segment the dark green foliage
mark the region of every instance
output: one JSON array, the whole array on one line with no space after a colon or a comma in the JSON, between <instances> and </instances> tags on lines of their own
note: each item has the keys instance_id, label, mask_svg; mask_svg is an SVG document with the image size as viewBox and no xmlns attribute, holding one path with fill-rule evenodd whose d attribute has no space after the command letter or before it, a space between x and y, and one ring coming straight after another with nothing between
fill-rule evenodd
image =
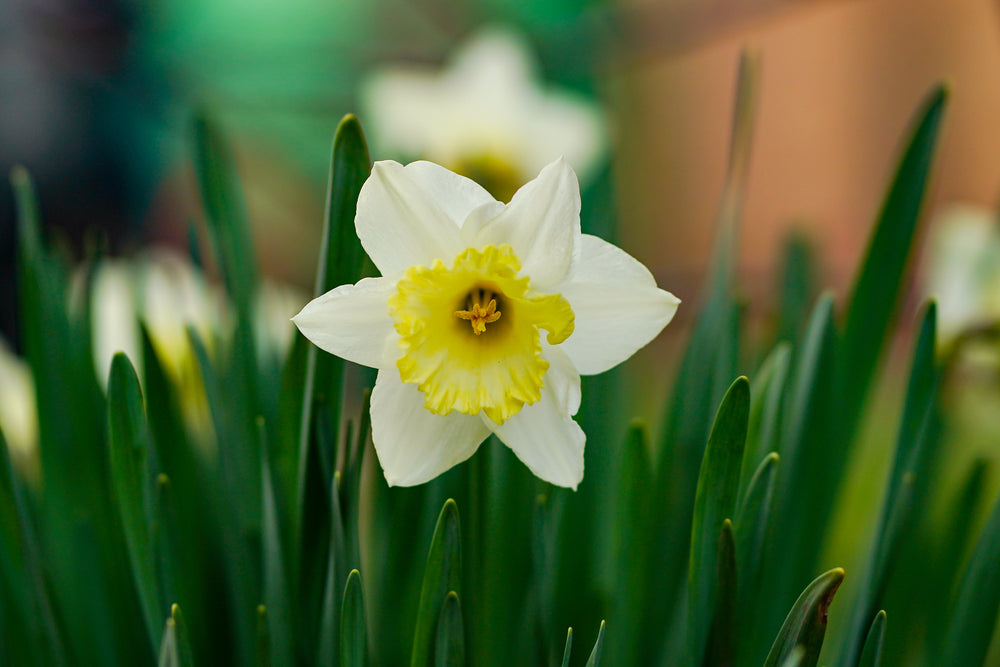
<instances>
[{"instance_id":1,"label":"dark green foliage","mask_svg":"<svg viewBox=\"0 0 1000 667\"><path fill-rule=\"evenodd\" d=\"M729 164L719 212L714 265L676 378L660 424L627 423L620 375L587 379L580 421L588 431L585 479L576 492L545 485L493 437L468 462L418 488L388 488L373 455L368 414L372 376L296 338L279 377L257 357L252 330L258 278L238 177L220 131L206 116L197 120L195 161L215 260L235 309L235 329L202 337L189 328L191 351L212 420L209 433L193 433L184 416L185 389L176 385L145 328L139 374L124 355L114 357L106 398L93 372L86 316L68 307L66 267L46 249L29 180L22 169L12 174L19 207L19 262L25 350L37 383L42 484L28 480L13 464L0 437L0 649L14 664L309 665L563 665L813 665L980 664L986 658L1000 603L1000 503L977 535L969 520L988 500L987 464L977 464L959 490L945 488L935 463L946 460L933 304L920 317L895 445L871 539L864 535L856 586L833 609L845 628L827 638L827 614L845 571L829 568L827 551L841 533L837 512L883 349L893 327L946 95L937 88L921 108L842 318L832 294L813 302L814 262L802 241L789 246L777 343L758 350L742 338L735 263L741 205L747 179L758 75L755 59L745 58L740 75ZM353 228L359 191L372 167L358 119L346 116L334 139L315 294L361 278L366 257ZM571 626L596 633L592 651L573 654ZM768 354L751 380L739 376L743 361Z\"/></svg>"}]
</instances>

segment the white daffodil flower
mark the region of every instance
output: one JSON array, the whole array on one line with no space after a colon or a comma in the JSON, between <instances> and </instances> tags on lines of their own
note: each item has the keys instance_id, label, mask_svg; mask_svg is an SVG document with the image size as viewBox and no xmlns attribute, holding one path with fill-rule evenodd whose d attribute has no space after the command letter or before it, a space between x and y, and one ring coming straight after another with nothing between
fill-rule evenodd
<instances>
[{"instance_id":1,"label":"white daffodil flower","mask_svg":"<svg viewBox=\"0 0 1000 667\"><path fill-rule=\"evenodd\" d=\"M475 182L430 162L377 162L359 195L355 223L360 241L382 276L337 288L311 301L293 320L303 334L319 347L348 360L379 369L371 401L372 438L389 485L412 485L424 483L470 457L489 434L495 433L538 478L575 489L583 475L585 434L572 418L581 404L580 375L601 373L623 361L655 337L672 318L680 300L658 288L649 270L619 248L580 231L580 195L577 176L562 158L546 167L503 205Z\"/></svg>"},{"instance_id":2,"label":"white daffodil flower","mask_svg":"<svg viewBox=\"0 0 1000 667\"><path fill-rule=\"evenodd\" d=\"M399 65L373 73L362 86L362 101L365 121L379 153L391 156L412 158L419 155L479 182L497 198L507 201L516 189L540 171L556 155L563 155L585 181L607 151L606 130L602 114L594 103L581 95L541 86L529 45L514 32L494 27L478 33L455 53L450 63L441 70Z\"/></svg>"}]
</instances>

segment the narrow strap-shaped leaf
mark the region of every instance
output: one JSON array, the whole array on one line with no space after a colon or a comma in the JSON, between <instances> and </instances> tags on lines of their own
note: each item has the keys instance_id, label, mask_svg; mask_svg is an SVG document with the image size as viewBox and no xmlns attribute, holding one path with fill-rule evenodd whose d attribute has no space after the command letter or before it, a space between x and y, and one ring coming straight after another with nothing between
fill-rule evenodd
<instances>
[{"instance_id":1,"label":"narrow strap-shaped leaf","mask_svg":"<svg viewBox=\"0 0 1000 667\"><path fill-rule=\"evenodd\" d=\"M359 123L354 116L348 115L341 122L334 137L327 193L325 222L319 254L314 296L318 296L344 283L354 282L360 275L364 252L354 230L354 223L358 194L371 169L367 145ZM336 425L340 424L344 361L332 355L319 352L315 346L309 345L306 359L298 434L297 469L293 523L293 547L297 549L303 542L303 531L307 531L306 501L317 492L309 487L316 484L315 471L309 471L310 461L327 459L337 461L336 438L331 443L331 450L320 456L310 453L310 448L319 446L313 438L319 396L324 396L323 405L330 423ZM299 553L293 553L294 580L301 579L298 571L303 558Z\"/></svg>"},{"instance_id":2,"label":"narrow strap-shaped leaf","mask_svg":"<svg viewBox=\"0 0 1000 667\"><path fill-rule=\"evenodd\" d=\"M735 516L737 491L747 431L750 400L749 383L745 377L739 377L731 386L720 406L706 447L698 480L692 524L691 546L688 579L688 632L694 664L700 664L704 653L715 602L715 592L718 569L719 532L725 520Z\"/></svg>"},{"instance_id":3,"label":"narrow strap-shaped leaf","mask_svg":"<svg viewBox=\"0 0 1000 667\"><path fill-rule=\"evenodd\" d=\"M738 510L735 526L736 551L739 555L738 582L741 593L739 599L745 602L753 600L756 589L755 585L763 555L765 539L771 520L774 490L780 456L773 452L761 462L747 486L747 492Z\"/></svg>"},{"instance_id":4,"label":"narrow strap-shaped leaf","mask_svg":"<svg viewBox=\"0 0 1000 667\"><path fill-rule=\"evenodd\" d=\"M43 560L21 480L11 464L8 447L2 432L0 432L0 549L9 549L8 556L0 558L0 567L6 569L12 586L20 586L21 595L16 591L11 591L18 599L19 607L10 611L27 624L24 629L31 632L22 639L31 645L27 648L37 664L68 665L65 643L53 606L42 565ZM7 627L13 632L15 626L11 624Z\"/></svg>"},{"instance_id":5,"label":"narrow strap-shaped leaf","mask_svg":"<svg viewBox=\"0 0 1000 667\"><path fill-rule=\"evenodd\" d=\"M941 657L937 664L948 665L978 665L984 663L1000 610L1000 511L1000 498L998 498L983 529L975 549L965 570L952 611Z\"/></svg>"},{"instance_id":6,"label":"narrow strap-shaped leaf","mask_svg":"<svg viewBox=\"0 0 1000 667\"><path fill-rule=\"evenodd\" d=\"M167 618L163 632L158 655L158 667L181 667L176 632L175 623L172 618Z\"/></svg>"},{"instance_id":7,"label":"narrow strap-shaped leaf","mask_svg":"<svg viewBox=\"0 0 1000 667\"><path fill-rule=\"evenodd\" d=\"M643 423L633 423L627 434L622 459L616 516L628 519L615 521L615 564L619 574L615 586L614 606L610 617L619 621L616 631L609 639L609 651L622 664L639 664L644 661L641 616L649 595L649 565L653 557L651 552L652 510L650 500L653 484L647 430Z\"/></svg>"},{"instance_id":8,"label":"narrow strap-shaped leaf","mask_svg":"<svg viewBox=\"0 0 1000 667\"><path fill-rule=\"evenodd\" d=\"M340 502L340 475L335 473L333 488L330 495L331 519L323 603L319 626L318 651L318 665L335 665L340 654L337 649L339 636L343 623L340 615L343 609L343 599L338 597L344 581L347 565L342 513Z\"/></svg>"},{"instance_id":9,"label":"narrow strap-shaped leaf","mask_svg":"<svg viewBox=\"0 0 1000 667\"><path fill-rule=\"evenodd\" d=\"M691 519L698 475L706 440L712 426L713 406L717 406L738 371L740 328L739 307L733 293L737 238L752 145L752 133L759 96L760 59L745 52L741 56L737 78L728 166L716 218L716 235L711 275L704 290L705 300L695 322L668 401L658 452L654 487L664 496L657 502L655 558L661 563L648 583L653 595L642 613L643 623L642 636L658 631L668 623L668 610L682 589L686 561L690 555Z\"/></svg>"},{"instance_id":10,"label":"narrow strap-shaped leaf","mask_svg":"<svg viewBox=\"0 0 1000 667\"><path fill-rule=\"evenodd\" d=\"M261 604L256 607L256 629L254 639L254 658L256 667L268 667L272 666L270 645L271 643L267 607Z\"/></svg>"},{"instance_id":11,"label":"narrow strap-shaped leaf","mask_svg":"<svg viewBox=\"0 0 1000 667\"><path fill-rule=\"evenodd\" d=\"M292 626L290 596L285 559L283 551L275 495L266 443L265 428L263 418L258 418L258 428L261 451L262 506L262 537L263 593L266 606L268 610L270 645L273 663L281 665L293 663L293 652Z\"/></svg>"},{"instance_id":12,"label":"narrow strap-shaped leaf","mask_svg":"<svg viewBox=\"0 0 1000 667\"><path fill-rule=\"evenodd\" d=\"M602 619L600 626L598 636L594 646L586 664L586 667L598 667L601 663L605 631L605 621Z\"/></svg>"},{"instance_id":13,"label":"narrow strap-shaped leaf","mask_svg":"<svg viewBox=\"0 0 1000 667\"><path fill-rule=\"evenodd\" d=\"M569 667L572 647L573 631L571 627L567 629L567 634L561 667Z\"/></svg>"},{"instance_id":14,"label":"narrow strap-shaped leaf","mask_svg":"<svg viewBox=\"0 0 1000 667\"><path fill-rule=\"evenodd\" d=\"M858 419L899 298L903 275L912 245L939 129L947 98L947 90L941 85L931 91L918 111L915 126L885 199L865 256L852 290L843 339L843 356L839 365L843 392L842 416L846 438L851 438Z\"/></svg>"},{"instance_id":15,"label":"narrow strap-shaped leaf","mask_svg":"<svg viewBox=\"0 0 1000 667\"><path fill-rule=\"evenodd\" d=\"M433 645L438 617L445 599L450 592L458 592L461 579L461 541L458 510L454 501L450 499L443 506L436 525L426 564L418 609L411 662L411 667L428 667L432 662Z\"/></svg>"},{"instance_id":16,"label":"narrow strap-shaped leaf","mask_svg":"<svg viewBox=\"0 0 1000 667\"><path fill-rule=\"evenodd\" d=\"M914 485L925 486L929 483L931 457L929 455L932 423L934 417L939 373L935 359L936 305L932 302L925 308L914 351L904 408L897 438L896 448L874 542L865 574L852 616L852 629L848 646L847 665L857 661L869 631L870 620L881 605L887 581L901 539L912 519L914 495Z\"/></svg>"},{"instance_id":17,"label":"narrow strap-shaped leaf","mask_svg":"<svg viewBox=\"0 0 1000 667\"><path fill-rule=\"evenodd\" d=\"M784 664L798 646L804 647L805 654L798 664L804 667L813 667L817 664L826 630L828 610L835 594L843 580L844 571L838 567L819 576L804 590L789 612L774 642L763 667L776 667Z\"/></svg>"},{"instance_id":18,"label":"narrow strap-shaped leaf","mask_svg":"<svg viewBox=\"0 0 1000 667\"><path fill-rule=\"evenodd\" d=\"M171 605L171 618L174 623L174 630L176 637L177 649L177 653L179 660L179 667L194 667L194 662L193 655L186 623L180 607L176 604Z\"/></svg>"},{"instance_id":19,"label":"narrow strap-shaped leaf","mask_svg":"<svg viewBox=\"0 0 1000 667\"><path fill-rule=\"evenodd\" d=\"M152 508L150 472L146 464L149 445L149 438L138 379L131 363L125 355L119 351L112 360L108 389L108 402L111 478L125 536L133 577L152 646L159 645L161 623L166 610L161 600L150 533L152 522Z\"/></svg>"},{"instance_id":20,"label":"narrow strap-shaped leaf","mask_svg":"<svg viewBox=\"0 0 1000 667\"><path fill-rule=\"evenodd\" d=\"M886 611L880 610L876 615L868 630L860 656L858 663L858 667L879 667L881 664L883 646L886 628Z\"/></svg>"},{"instance_id":21,"label":"narrow strap-shaped leaf","mask_svg":"<svg viewBox=\"0 0 1000 667\"><path fill-rule=\"evenodd\" d=\"M781 412L790 368L791 354L791 345L785 341L776 345L761 365L751 384L751 401L748 428L747 441L741 469L739 500L744 502L750 480L766 456L778 449L780 442Z\"/></svg>"},{"instance_id":22,"label":"narrow strap-shaped leaf","mask_svg":"<svg viewBox=\"0 0 1000 667\"><path fill-rule=\"evenodd\" d=\"M248 309L253 299L257 281L257 271L244 200L231 154L215 124L205 113L196 116L194 126L195 148L195 163L200 191L207 215L209 231L226 285L227 292L237 305L238 310Z\"/></svg>"},{"instance_id":23,"label":"narrow strap-shaped leaf","mask_svg":"<svg viewBox=\"0 0 1000 667\"><path fill-rule=\"evenodd\" d=\"M808 320L808 312L817 295L815 288L817 270L815 266L814 252L809 240L805 235L793 232L785 241L783 255L783 269L780 287L780 304L776 340L790 342L800 339L802 324Z\"/></svg>"},{"instance_id":24,"label":"narrow strap-shaped leaf","mask_svg":"<svg viewBox=\"0 0 1000 667\"><path fill-rule=\"evenodd\" d=\"M716 599L706 648L702 664L706 667L730 667L735 664L736 657L737 629L737 565L736 548L734 540L733 525L727 518L723 523L719 536L717 579L715 594Z\"/></svg>"},{"instance_id":25,"label":"narrow strap-shaped leaf","mask_svg":"<svg viewBox=\"0 0 1000 667\"><path fill-rule=\"evenodd\" d=\"M847 460L847 447L835 436L837 412L835 407L836 335L833 324L833 299L827 293L817 302L807 329L790 386L780 449L781 464L776 483L772 521L782 529L774 531L772 540L768 540L767 555L764 561L762 585L768 594L761 602L760 613L751 622L757 627L749 635L763 639L761 635L784 617L788 606L813 576L825 529Z\"/></svg>"},{"instance_id":26,"label":"narrow strap-shaped leaf","mask_svg":"<svg viewBox=\"0 0 1000 667\"><path fill-rule=\"evenodd\" d=\"M178 561L181 557L179 545L182 541L175 505L175 495L170 477L164 473L160 473L155 481L154 521L150 528L152 547L155 559L155 568L158 574L161 598L165 600L178 599Z\"/></svg>"},{"instance_id":27,"label":"narrow strap-shaped leaf","mask_svg":"<svg viewBox=\"0 0 1000 667\"><path fill-rule=\"evenodd\" d=\"M466 664L464 634L464 627L460 602L457 593L451 591L447 595L442 606L436 629L434 653L435 657L434 662L435 667L462 667Z\"/></svg>"},{"instance_id":28,"label":"narrow strap-shaped leaf","mask_svg":"<svg viewBox=\"0 0 1000 667\"><path fill-rule=\"evenodd\" d=\"M340 667L364 667L367 663L367 639L366 616L362 581L358 570L352 570L349 574L344 592L341 617L340 640Z\"/></svg>"}]
</instances>

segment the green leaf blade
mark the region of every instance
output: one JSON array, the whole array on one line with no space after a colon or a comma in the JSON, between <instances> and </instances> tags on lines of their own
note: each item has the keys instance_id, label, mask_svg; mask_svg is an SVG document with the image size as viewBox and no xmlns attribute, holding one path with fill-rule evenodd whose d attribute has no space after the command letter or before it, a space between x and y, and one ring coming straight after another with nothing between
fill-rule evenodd
<instances>
[{"instance_id":1,"label":"green leaf blade","mask_svg":"<svg viewBox=\"0 0 1000 667\"><path fill-rule=\"evenodd\" d=\"M134 581L140 600L151 646L158 646L161 623L166 610L161 600L150 531L153 522L150 472L146 464L150 442L138 379L132 364L124 354L119 352L112 359L108 392L108 402L111 478L125 536Z\"/></svg>"},{"instance_id":2,"label":"green leaf blade","mask_svg":"<svg viewBox=\"0 0 1000 667\"><path fill-rule=\"evenodd\" d=\"M848 437L852 435L864 403L865 397L898 303L902 278L909 256L948 94L944 86L938 86L929 93L917 114L917 121L883 205L850 298L844 335L840 386L844 388L843 414Z\"/></svg>"},{"instance_id":3,"label":"green leaf blade","mask_svg":"<svg viewBox=\"0 0 1000 667\"><path fill-rule=\"evenodd\" d=\"M366 616L362 582L358 570L352 570L348 576L343 598L340 633L340 667L364 667L367 663L367 639Z\"/></svg>"},{"instance_id":4,"label":"green leaf blade","mask_svg":"<svg viewBox=\"0 0 1000 667\"><path fill-rule=\"evenodd\" d=\"M434 650L435 658L434 663L435 667L464 667L466 663L463 619L458 595L454 591L450 591L445 598L437 625Z\"/></svg>"},{"instance_id":5,"label":"green leaf blade","mask_svg":"<svg viewBox=\"0 0 1000 667\"><path fill-rule=\"evenodd\" d=\"M983 664L1000 611L1000 513L1000 498L998 498L982 531L978 542L966 568L954 603L941 657L937 664L970 665Z\"/></svg>"},{"instance_id":6,"label":"green leaf blade","mask_svg":"<svg viewBox=\"0 0 1000 667\"><path fill-rule=\"evenodd\" d=\"M457 593L460 587L461 575L461 539L457 505L450 498L444 505L439 516L428 555L419 602L411 661L411 667L431 667L435 632L441 607L450 593Z\"/></svg>"},{"instance_id":7,"label":"green leaf blade","mask_svg":"<svg viewBox=\"0 0 1000 667\"><path fill-rule=\"evenodd\" d=\"M764 667L776 667L784 664L794 653L797 647L804 647L804 656L797 664L806 667L813 667L817 664L826 630L828 609L836 592L843 580L844 571L838 567L819 576L804 590L788 614L780 630L764 663Z\"/></svg>"},{"instance_id":8,"label":"green leaf blade","mask_svg":"<svg viewBox=\"0 0 1000 667\"><path fill-rule=\"evenodd\" d=\"M706 447L698 480L693 518L688 581L688 629L694 663L699 665L704 654L715 602L715 583L717 578L719 537L724 521L735 516L737 494L748 423L750 403L749 381L741 376L731 386L720 406Z\"/></svg>"}]
</instances>

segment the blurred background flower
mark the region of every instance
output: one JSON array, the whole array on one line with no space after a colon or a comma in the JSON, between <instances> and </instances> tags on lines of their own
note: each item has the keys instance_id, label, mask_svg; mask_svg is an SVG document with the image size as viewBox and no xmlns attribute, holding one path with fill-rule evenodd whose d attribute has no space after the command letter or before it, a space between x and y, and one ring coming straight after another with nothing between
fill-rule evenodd
<instances>
[{"instance_id":1,"label":"blurred background flower","mask_svg":"<svg viewBox=\"0 0 1000 667\"><path fill-rule=\"evenodd\" d=\"M31 483L36 484L39 479L39 464L38 453L39 431L34 382L31 370L25 361L13 353L6 342L0 336L0 431L3 435L12 458L12 462Z\"/></svg>"},{"instance_id":2,"label":"blurred background flower","mask_svg":"<svg viewBox=\"0 0 1000 667\"><path fill-rule=\"evenodd\" d=\"M928 245L927 270L924 277L924 292L938 301L939 325L939 343L944 346L951 344L962 334L1000 325L1000 218L995 210L968 204L953 204L943 209L932 222L933 229Z\"/></svg>"},{"instance_id":3,"label":"blurred background flower","mask_svg":"<svg viewBox=\"0 0 1000 667\"><path fill-rule=\"evenodd\" d=\"M525 38L508 29L494 27L476 33L455 50L448 65L440 69L400 65L375 71L362 83L362 111L375 152L405 163L417 159L430 160L477 181L501 201L509 201L515 190L555 159L563 155L584 182L591 177L608 147L608 129L595 102L581 95L548 88L541 82L531 49Z\"/></svg>"}]
</instances>

